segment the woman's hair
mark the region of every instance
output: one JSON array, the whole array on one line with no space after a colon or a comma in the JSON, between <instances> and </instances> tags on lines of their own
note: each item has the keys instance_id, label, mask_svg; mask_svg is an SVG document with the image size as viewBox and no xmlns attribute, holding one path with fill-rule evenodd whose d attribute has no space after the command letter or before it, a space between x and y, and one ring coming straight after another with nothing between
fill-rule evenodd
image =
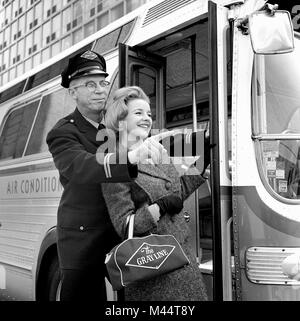
<instances>
[{"instance_id":1,"label":"woman's hair","mask_svg":"<svg viewBox=\"0 0 300 321\"><path fill-rule=\"evenodd\" d=\"M113 95L113 100L111 104L106 107L105 122L106 127L116 132L120 131L119 130L119 122L125 119L128 114L128 101L136 99L142 99L149 103L150 103L149 97L145 93L140 87L136 86L127 86L129 87L124 87L116 90Z\"/></svg>"}]
</instances>

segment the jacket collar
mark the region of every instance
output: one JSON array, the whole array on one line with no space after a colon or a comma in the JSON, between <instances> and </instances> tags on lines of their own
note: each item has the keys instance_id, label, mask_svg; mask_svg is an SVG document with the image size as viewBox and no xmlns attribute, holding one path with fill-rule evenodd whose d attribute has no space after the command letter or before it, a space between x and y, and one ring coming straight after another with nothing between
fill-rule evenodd
<instances>
[{"instance_id":1,"label":"jacket collar","mask_svg":"<svg viewBox=\"0 0 300 321\"><path fill-rule=\"evenodd\" d=\"M171 182L173 181L167 176L166 171L164 167L168 168L168 165L163 165L159 164L157 165L147 164L139 164L138 167L138 171L145 174L165 180Z\"/></svg>"},{"instance_id":2,"label":"jacket collar","mask_svg":"<svg viewBox=\"0 0 300 321\"><path fill-rule=\"evenodd\" d=\"M100 145L104 142L102 141L97 141L97 136L98 130L89 122L84 118L77 108L76 108L72 115L73 119L74 119L74 123L80 132L84 133L84 134L89 140L90 141L97 145Z\"/></svg>"},{"instance_id":3,"label":"jacket collar","mask_svg":"<svg viewBox=\"0 0 300 321\"><path fill-rule=\"evenodd\" d=\"M94 131L96 134L97 130L90 122L89 122L85 119L79 111L77 107L73 113L73 117L76 125L81 132L85 132Z\"/></svg>"}]
</instances>

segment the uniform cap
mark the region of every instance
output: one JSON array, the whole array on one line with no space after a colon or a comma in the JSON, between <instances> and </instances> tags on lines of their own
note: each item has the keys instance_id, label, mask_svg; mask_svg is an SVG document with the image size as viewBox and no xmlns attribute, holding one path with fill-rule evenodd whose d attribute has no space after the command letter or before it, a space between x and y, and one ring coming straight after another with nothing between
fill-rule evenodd
<instances>
[{"instance_id":1,"label":"uniform cap","mask_svg":"<svg viewBox=\"0 0 300 321\"><path fill-rule=\"evenodd\" d=\"M107 78L108 74L106 71L106 63L104 57L97 53L93 51L88 50L80 53L69 59L68 65L61 74L62 80L61 85L66 88L69 88L69 83L70 85L71 80L82 77L90 75L103 75Z\"/></svg>"}]
</instances>

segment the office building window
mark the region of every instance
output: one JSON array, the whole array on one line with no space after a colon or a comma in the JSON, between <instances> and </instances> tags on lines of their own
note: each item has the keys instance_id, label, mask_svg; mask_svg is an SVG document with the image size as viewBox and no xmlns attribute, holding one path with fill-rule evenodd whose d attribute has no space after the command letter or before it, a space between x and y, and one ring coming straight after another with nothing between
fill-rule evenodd
<instances>
[{"instance_id":1,"label":"office building window","mask_svg":"<svg viewBox=\"0 0 300 321\"><path fill-rule=\"evenodd\" d=\"M69 7L63 11L63 33L69 32L71 29L71 28L72 14L71 16L72 10L71 12L72 8L70 7Z\"/></svg>"},{"instance_id":2,"label":"office building window","mask_svg":"<svg viewBox=\"0 0 300 321\"><path fill-rule=\"evenodd\" d=\"M73 10L73 16L72 27L75 28L81 24L83 19L83 15L82 17L83 11L83 5L81 1L77 1L74 3Z\"/></svg>"},{"instance_id":3,"label":"office building window","mask_svg":"<svg viewBox=\"0 0 300 321\"><path fill-rule=\"evenodd\" d=\"M38 66L41 62L41 53L38 53L34 55L33 58L33 65L34 67Z\"/></svg>"},{"instance_id":4,"label":"office building window","mask_svg":"<svg viewBox=\"0 0 300 321\"><path fill-rule=\"evenodd\" d=\"M70 0L63 0L62 3L62 5L63 7L69 4L70 2Z\"/></svg>"},{"instance_id":5,"label":"office building window","mask_svg":"<svg viewBox=\"0 0 300 321\"><path fill-rule=\"evenodd\" d=\"M0 10L0 28L2 29L4 26L4 10Z\"/></svg>"},{"instance_id":6,"label":"office building window","mask_svg":"<svg viewBox=\"0 0 300 321\"><path fill-rule=\"evenodd\" d=\"M51 48L51 53L52 57L60 53L61 51L61 45L60 41L58 41L52 45Z\"/></svg>"},{"instance_id":7,"label":"office building window","mask_svg":"<svg viewBox=\"0 0 300 321\"><path fill-rule=\"evenodd\" d=\"M11 32L10 28L6 28L4 31L3 48L5 48L9 45L10 41L10 30Z\"/></svg>"},{"instance_id":8,"label":"office building window","mask_svg":"<svg viewBox=\"0 0 300 321\"><path fill-rule=\"evenodd\" d=\"M32 69L33 65L32 67L32 59L30 58L26 60L25 63L25 72L27 72Z\"/></svg>"},{"instance_id":9,"label":"office building window","mask_svg":"<svg viewBox=\"0 0 300 321\"><path fill-rule=\"evenodd\" d=\"M111 9L111 21L114 21L118 19L124 15L124 5L125 4L121 3L115 7Z\"/></svg>"},{"instance_id":10,"label":"office building window","mask_svg":"<svg viewBox=\"0 0 300 321\"><path fill-rule=\"evenodd\" d=\"M90 21L90 18L94 16L96 12L96 7L95 9L96 4L96 0L86 0L84 3L84 22L86 22Z\"/></svg>"},{"instance_id":11,"label":"office building window","mask_svg":"<svg viewBox=\"0 0 300 321\"><path fill-rule=\"evenodd\" d=\"M17 39L18 29L18 21L15 21L11 26L11 33L12 37L11 42L15 41Z\"/></svg>"},{"instance_id":12,"label":"office building window","mask_svg":"<svg viewBox=\"0 0 300 321\"><path fill-rule=\"evenodd\" d=\"M17 61L17 44L13 44L15 45L11 46L10 51L10 63L11 61L10 65L14 65Z\"/></svg>"},{"instance_id":13,"label":"office building window","mask_svg":"<svg viewBox=\"0 0 300 321\"><path fill-rule=\"evenodd\" d=\"M8 69L9 65L9 52L7 49L5 52L4 50L3 57L3 62L2 69Z\"/></svg>"},{"instance_id":14,"label":"office building window","mask_svg":"<svg viewBox=\"0 0 300 321\"><path fill-rule=\"evenodd\" d=\"M36 29L33 34L33 41L34 45L33 52L34 52L41 49L42 35L42 27L40 27Z\"/></svg>"},{"instance_id":15,"label":"office building window","mask_svg":"<svg viewBox=\"0 0 300 321\"><path fill-rule=\"evenodd\" d=\"M24 53L25 45L24 47L25 41L26 40L22 39L18 42L17 46L18 44L18 48L17 50L19 57L20 55L20 60L22 60L23 62L24 57Z\"/></svg>"},{"instance_id":16,"label":"office building window","mask_svg":"<svg viewBox=\"0 0 300 321\"><path fill-rule=\"evenodd\" d=\"M39 2L34 8L34 26L35 26L40 23L41 23L40 19L41 19L43 11L42 8L42 2Z\"/></svg>"},{"instance_id":17,"label":"office building window","mask_svg":"<svg viewBox=\"0 0 300 321\"><path fill-rule=\"evenodd\" d=\"M73 33L73 44L75 44L82 40L83 38L83 33L81 28L77 30Z\"/></svg>"},{"instance_id":18,"label":"office building window","mask_svg":"<svg viewBox=\"0 0 300 321\"><path fill-rule=\"evenodd\" d=\"M61 9L62 1L60 0L53 0L52 3L52 8L51 10L53 15L55 12L59 12Z\"/></svg>"},{"instance_id":19,"label":"office building window","mask_svg":"<svg viewBox=\"0 0 300 321\"><path fill-rule=\"evenodd\" d=\"M44 3L43 13L43 17L44 21L46 20L51 16L51 12L52 2L51 0L45 0Z\"/></svg>"},{"instance_id":20,"label":"office building window","mask_svg":"<svg viewBox=\"0 0 300 321\"><path fill-rule=\"evenodd\" d=\"M56 15L52 20L52 24L51 35L55 34L55 39L60 38L61 36L61 15L59 14L60 15ZM52 37L54 37L53 35Z\"/></svg>"},{"instance_id":21,"label":"office building window","mask_svg":"<svg viewBox=\"0 0 300 321\"><path fill-rule=\"evenodd\" d=\"M4 39L3 41L4 37L4 32L0 31L0 51L2 50ZM1 58L0 60L0 68L1 66Z\"/></svg>"},{"instance_id":22,"label":"office building window","mask_svg":"<svg viewBox=\"0 0 300 321\"><path fill-rule=\"evenodd\" d=\"M126 0L126 13L130 12L138 8L138 7L146 2L145 0Z\"/></svg>"},{"instance_id":23,"label":"office building window","mask_svg":"<svg viewBox=\"0 0 300 321\"><path fill-rule=\"evenodd\" d=\"M33 34L31 33L27 35L25 39L25 57L30 55L32 54L33 40Z\"/></svg>"},{"instance_id":24,"label":"office building window","mask_svg":"<svg viewBox=\"0 0 300 321\"><path fill-rule=\"evenodd\" d=\"M5 25L7 25L12 19L12 4L10 4L5 8L5 12L4 19L5 17L4 24Z\"/></svg>"},{"instance_id":25,"label":"office building window","mask_svg":"<svg viewBox=\"0 0 300 321\"><path fill-rule=\"evenodd\" d=\"M47 48L42 51L42 62L44 62L48 60L49 58L50 60L50 47Z\"/></svg>"},{"instance_id":26,"label":"office building window","mask_svg":"<svg viewBox=\"0 0 300 321\"><path fill-rule=\"evenodd\" d=\"M50 44L51 38L50 40L51 34L51 21L49 21L43 25L43 42L42 46L44 47L48 46L49 42Z\"/></svg>"},{"instance_id":27,"label":"office building window","mask_svg":"<svg viewBox=\"0 0 300 321\"><path fill-rule=\"evenodd\" d=\"M26 26L25 19L25 15L21 16L18 20L18 29L17 38L20 38L25 32L26 27L24 26Z\"/></svg>"},{"instance_id":28,"label":"office building window","mask_svg":"<svg viewBox=\"0 0 300 321\"><path fill-rule=\"evenodd\" d=\"M120 1L118 0L102 0L100 3L99 1L98 8L100 5L101 2L101 10L105 10L110 8L116 3Z\"/></svg>"},{"instance_id":29,"label":"office building window","mask_svg":"<svg viewBox=\"0 0 300 321\"><path fill-rule=\"evenodd\" d=\"M62 50L64 50L72 46L72 37L73 36L69 35L68 36L62 39Z\"/></svg>"},{"instance_id":30,"label":"office building window","mask_svg":"<svg viewBox=\"0 0 300 321\"><path fill-rule=\"evenodd\" d=\"M15 79L16 75L16 68L14 67L10 69L8 75L8 76L9 81L13 81L11 80Z\"/></svg>"},{"instance_id":31,"label":"office building window","mask_svg":"<svg viewBox=\"0 0 300 321\"><path fill-rule=\"evenodd\" d=\"M28 33L32 28L33 26L34 14L34 8L31 8L26 14L26 25L27 29L26 29Z\"/></svg>"},{"instance_id":32,"label":"office building window","mask_svg":"<svg viewBox=\"0 0 300 321\"><path fill-rule=\"evenodd\" d=\"M19 0L19 14L20 14L26 11L27 7L27 2L29 1L25 0Z\"/></svg>"},{"instance_id":33,"label":"office building window","mask_svg":"<svg viewBox=\"0 0 300 321\"><path fill-rule=\"evenodd\" d=\"M106 12L106 13L102 15L97 18L97 30L101 30L104 27L108 25L109 21L108 12Z\"/></svg>"},{"instance_id":34,"label":"office building window","mask_svg":"<svg viewBox=\"0 0 300 321\"><path fill-rule=\"evenodd\" d=\"M84 37L87 37L95 32L95 23L96 22L92 21L91 22L85 25L84 28Z\"/></svg>"},{"instance_id":35,"label":"office building window","mask_svg":"<svg viewBox=\"0 0 300 321\"><path fill-rule=\"evenodd\" d=\"M18 77L22 75L23 75L24 71L24 66L23 62L22 62L18 64L16 68L16 77Z\"/></svg>"},{"instance_id":36,"label":"office building window","mask_svg":"<svg viewBox=\"0 0 300 321\"><path fill-rule=\"evenodd\" d=\"M17 17L19 14L19 10L18 12L19 6L19 0L14 0L12 3L12 10L13 18Z\"/></svg>"},{"instance_id":37,"label":"office building window","mask_svg":"<svg viewBox=\"0 0 300 321\"><path fill-rule=\"evenodd\" d=\"M8 81L8 72L4 72L2 76L2 84L6 84Z\"/></svg>"}]
</instances>

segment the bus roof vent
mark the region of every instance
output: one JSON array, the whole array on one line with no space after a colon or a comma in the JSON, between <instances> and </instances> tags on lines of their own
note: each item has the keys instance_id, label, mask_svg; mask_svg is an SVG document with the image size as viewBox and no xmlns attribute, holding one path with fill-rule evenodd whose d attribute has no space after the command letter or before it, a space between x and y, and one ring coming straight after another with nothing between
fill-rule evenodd
<instances>
[{"instance_id":1,"label":"bus roof vent","mask_svg":"<svg viewBox=\"0 0 300 321\"><path fill-rule=\"evenodd\" d=\"M165 0L155 5L149 9L145 17L142 27L143 27L157 20L186 5L195 1L197 0Z\"/></svg>"}]
</instances>

